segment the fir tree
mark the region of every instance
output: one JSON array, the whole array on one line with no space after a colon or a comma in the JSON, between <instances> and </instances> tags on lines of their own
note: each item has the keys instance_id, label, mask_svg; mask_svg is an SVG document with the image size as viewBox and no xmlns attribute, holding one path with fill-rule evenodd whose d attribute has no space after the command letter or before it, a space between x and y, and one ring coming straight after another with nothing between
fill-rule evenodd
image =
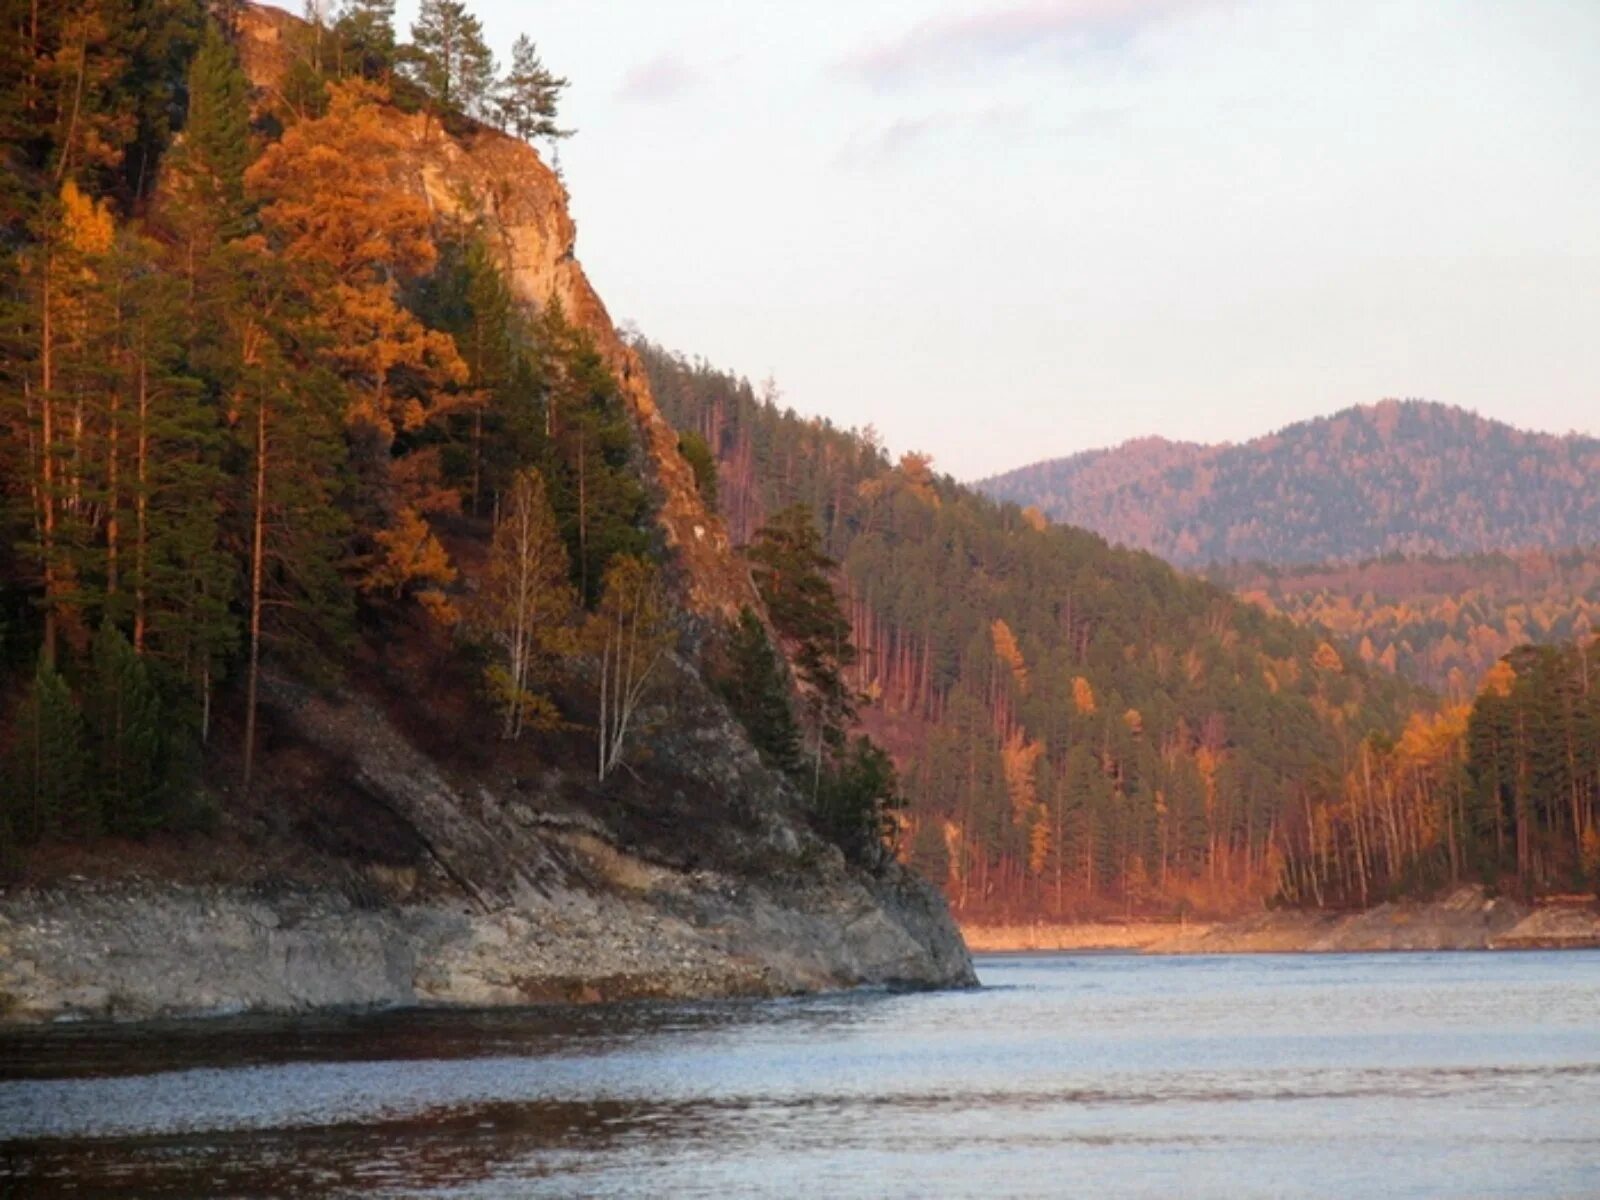
<instances>
[{"instance_id":1,"label":"fir tree","mask_svg":"<svg viewBox=\"0 0 1600 1200\"><path fill-rule=\"evenodd\" d=\"M247 231L248 213L243 176L253 156L250 134L249 84L238 64L234 49L214 21L206 24L204 37L190 67L187 84L188 105L182 141L173 164L174 191L180 206L178 221L193 238L203 232L218 240L237 236Z\"/></svg>"}]
</instances>

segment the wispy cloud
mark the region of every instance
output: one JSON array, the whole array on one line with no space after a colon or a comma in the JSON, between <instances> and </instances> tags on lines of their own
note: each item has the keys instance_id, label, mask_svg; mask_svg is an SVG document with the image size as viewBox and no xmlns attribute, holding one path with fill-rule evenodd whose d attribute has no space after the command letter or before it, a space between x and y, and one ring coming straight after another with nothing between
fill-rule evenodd
<instances>
[{"instance_id":1,"label":"wispy cloud","mask_svg":"<svg viewBox=\"0 0 1600 1200\"><path fill-rule=\"evenodd\" d=\"M1090 48L1103 43L1124 41L1152 23L1212 0L1035 0L969 12L957 13L921 23L897 37L862 49L841 61L839 67L846 74L878 86L893 84L930 70L955 66L982 67L1043 49L1058 51Z\"/></svg>"},{"instance_id":2,"label":"wispy cloud","mask_svg":"<svg viewBox=\"0 0 1600 1200\"><path fill-rule=\"evenodd\" d=\"M676 98L692 90L700 84L701 78L697 71L676 54L666 53L635 65L626 72L617 93L620 98L631 101L658 101Z\"/></svg>"},{"instance_id":3,"label":"wispy cloud","mask_svg":"<svg viewBox=\"0 0 1600 1200\"><path fill-rule=\"evenodd\" d=\"M850 140L836 157L839 165L851 169L868 169L889 164L925 147L935 147L952 140L969 141L975 137L993 141L1030 135L1034 130L1034 123L1027 110L1017 105L1005 104L969 111L932 113L898 118L876 129L865 131Z\"/></svg>"}]
</instances>

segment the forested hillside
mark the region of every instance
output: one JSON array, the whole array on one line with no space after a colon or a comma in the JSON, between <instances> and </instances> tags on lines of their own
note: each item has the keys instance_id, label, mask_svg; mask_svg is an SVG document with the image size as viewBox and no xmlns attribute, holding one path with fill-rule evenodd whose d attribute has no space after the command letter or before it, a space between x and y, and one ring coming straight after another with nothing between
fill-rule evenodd
<instances>
[{"instance_id":1,"label":"forested hillside","mask_svg":"<svg viewBox=\"0 0 1600 1200\"><path fill-rule=\"evenodd\" d=\"M1468 878L1522 893L1594 891L1600 881L1600 639L1588 638L1558 646L1521 646L1494 665L1474 701L1413 715L1398 738L1372 737L1358 747L1347 769L1342 797L1314 814L1285 846L1284 897L1296 903L1368 905L1376 899L1421 893Z\"/></svg>"},{"instance_id":2,"label":"forested hillside","mask_svg":"<svg viewBox=\"0 0 1600 1200\"><path fill-rule=\"evenodd\" d=\"M1548 644L1587 639L1600 625L1600 552L1590 550L1536 551L1455 558L1388 558L1356 564L1277 568L1251 565L1214 569L1208 577L1273 612L1336 632L1362 660L1426 684L1457 702L1470 699L1489 670L1504 656L1523 644Z\"/></svg>"},{"instance_id":3,"label":"forested hillside","mask_svg":"<svg viewBox=\"0 0 1600 1200\"><path fill-rule=\"evenodd\" d=\"M908 851L966 913L1081 913L1112 909L1232 911L1278 890L1283 851L1321 800L1337 796L1347 764L1369 731L1398 729L1416 696L1402 683L1339 652L1320 637L1141 553L1111 548L1099 537L983 497L938 475L916 454L892 462L872 437L808 419L757 398L747 383L640 343L656 396L691 445L703 439L718 465L715 486L735 540L750 539L771 513L800 502L814 512L826 550L840 562L857 659L852 683L877 703L863 717L901 758L909 804Z\"/></svg>"},{"instance_id":4,"label":"forested hillside","mask_svg":"<svg viewBox=\"0 0 1600 1200\"><path fill-rule=\"evenodd\" d=\"M1038 507L1054 518L1098 532L1113 542L1144 549L1180 566L1251 561L1282 565L1370 559L1394 554L1442 556L1591 545L1600 537L1600 439L1526 432L1443 404L1393 400L1298 424L1241 445L1197 446L1147 438L1110 449L1035 464L982 481L975 486L998 499Z\"/></svg>"},{"instance_id":5,"label":"forested hillside","mask_svg":"<svg viewBox=\"0 0 1600 1200\"><path fill-rule=\"evenodd\" d=\"M719 732L701 670L742 619L740 650L767 664L765 701L790 720L786 672L773 656L758 596L574 257L564 188L523 139L559 137L556 103L563 87L524 38L501 76L469 11L452 0L427 0L403 43L384 0L352 0L331 23L306 24L273 8L109 1L64 9L7 8L7 73L0 82L6 156L0 386L0 869L13 870L33 847L92 846L161 833L244 832L255 855L309 845L359 860L420 854L418 836L307 744L297 690L309 685L387 709L433 752L478 778L591 779L612 822L632 804L652 810L646 833L710 845L720 830L693 826L751 821L746 795L695 793L694 811L666 817L686 788L658 782L667 758L642 746L652 738L715 737L734 757L751 749ZM838 735L822 713L804 771L814 824L865 867L882 867L881 814L895 793L882 755Z\"/></svg>"}]
</instances>

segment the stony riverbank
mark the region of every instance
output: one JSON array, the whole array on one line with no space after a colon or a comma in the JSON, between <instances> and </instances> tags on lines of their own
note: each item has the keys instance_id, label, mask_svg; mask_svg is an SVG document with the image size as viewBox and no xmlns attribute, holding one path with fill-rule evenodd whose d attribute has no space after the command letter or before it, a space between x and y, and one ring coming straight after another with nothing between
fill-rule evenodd
<instances>
[{"instance_id":1,"label":"stony riverbank","mask_svg":"<svg viewBox=\"0 0 1600 1200\"><path fill-rule=\"evenodd\" d=\"M870 985L963 986L975 983L971 960L941 896L922 880L894 863L876 874L853 865L811 829L786 784L766 768L695 675L681 671L672 696L677 719L652 736L650 781L623 777L601 792L569 770L519 778L493 771L457 772L421 751L370 698L354 692L327 695L277 682L266 696L277 738L309 765L257 812L228 810L221 835L183 847L166 861L130 873L114 861L0 890L0 1022L80 1018L123 1018L414 1004L501 1005L536 1002L786 994ZM347 845L317 851L301 832L275 833L272 824L306 823L331 812L342 812ZM371 857L382 832L387 862Z\"/></svg>"},{"instance_id":2,"label":"stony riverbank","mask_svg":"<svg viewBox=\"0 0 1600 1200\"><path fill-rule=\"evenodd\" d=\"M0 1021L171 1016L423 1004L485 1006L539 1002L784 994L865 985L950 986L973 981L961 940L923 884L901 874L868 883L843 871L788 885L755 884L709 874L681 875L618 859L608 867L635 875L631 889L557 892L538 903L484 912L467 903L364 906L332 889L74 883L0 896Z\"/></svg>"},{"instance_id":3,"label":"stony riverbank","mask_svg":"<svg viewBox=\"0 0 1600 1200\"><path fill-rule=\"evenodd\" d=\"M1062 925L963 926L964 936L975 951L1120 949L1159 954L1480 950L1600 947L1600 909L1589 899L1531 905L1509 898L1488 896L1482 888L1468 886L1432 902L1383 904L1357 914L1277 909L1234 921L1203 924L1146 923Z\"/></svg>"}]
</instances>

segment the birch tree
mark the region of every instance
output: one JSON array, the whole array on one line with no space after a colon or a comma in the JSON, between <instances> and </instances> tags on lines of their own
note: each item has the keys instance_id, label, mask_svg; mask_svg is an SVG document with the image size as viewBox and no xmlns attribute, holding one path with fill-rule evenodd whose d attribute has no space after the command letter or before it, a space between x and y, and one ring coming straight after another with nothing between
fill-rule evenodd
<instances>
[{"instance_id":1,"label":"birch tree","mask_svg":"<svg viewBox=\"0 0 1600 1200\"><path fill-rule=\"evenodd\" d=\"M549 727L558 717L552 701L535 690L553 657L568 648L568 619L575 607L575 596L567 582L568 560L540 473L533 469L517 472L495 523L488 566L476 617L502 652L503 660L490 665L485 675L489 690L502 710L502 737L512 741L527 727Z\"/></svg>"},{"instance_id":2,"label":"birch tree","mask_svg":"<svg viewBox=\"0 0 1600 1200\"><path fill-rule=\"evenodd\" d=\"M588 639L599 660L599 703L598 778L604 780L621 764L629 736L637 731L636 720L639 709L657 679L657 669L676 641L658 572L646 559L620 555L606 571L600 605L587 624Z\"/></svg>"}]
</instances>

